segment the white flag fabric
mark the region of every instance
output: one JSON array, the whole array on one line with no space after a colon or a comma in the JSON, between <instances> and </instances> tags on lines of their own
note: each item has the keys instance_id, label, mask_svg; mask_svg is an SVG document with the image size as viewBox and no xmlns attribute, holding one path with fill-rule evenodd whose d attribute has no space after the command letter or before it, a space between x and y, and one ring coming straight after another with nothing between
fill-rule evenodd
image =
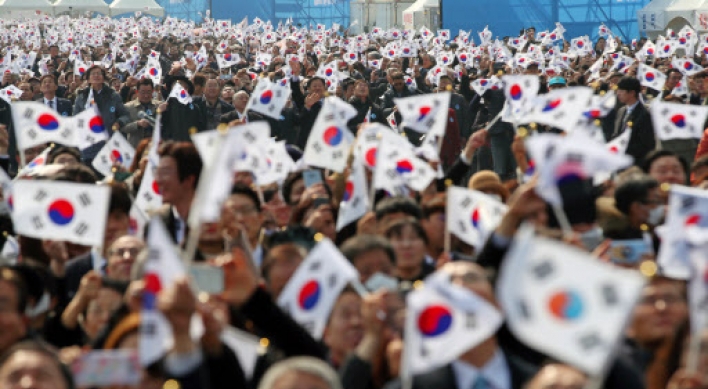
<instances>
[{"instance_id":1,"label":"white flag fabric","mask_svg":"<svg viewBox=\"0 0 708 389\"><path fill-rule=\"evenodd\" d=\"M261 353L260 339L249 333L238 329L234 327L228 326L222 331L220 340L228 347L232 350L238 359L240 365L247 379L251 379L255 370L257 360Z\"/></svg>"},{"instance_id":2,"label":"white flag fabric","mask_svg":"<svg viewBox=\"0 0 708 389\"><path fill-rule=\"evenodd\" d=\"M62 117L54 110L39 102L18 102L12 103L12 115L17 139L18 149L22 150L42 144L53 142L69 146L77 146L73 120L69 117Z\"/></svg>"},{"instance_id":3,"label":"white flag fabric","mask_svg":"<svg viewBox=\"0 0 708 389\"><path fill-rule=\"evenodd\" d=\"M93 167L99 172L105 176L111 175L114 164L119 164L127 169L131 166L136 152L132 146L119 131L115 131L111 138L97 154L92 163Z\"/></svg>"},{"instance_id":4,"label":"white flag fabric","mask_svg":"<svg viewBox=\"0 0 708 389\"><path fill-rule=\"evenodd\" d=\"M340 173L345 169L349 150L354 138L347 126L347 122L356 115L356 108L336 97L327 97L315 121L310 134L302 157L307 165L329 169Z\"/></svg>"},{"instance_id":5,"label":"white flag fabric","mask_svg":"<svg viewBox=\"0 0 708 389\"><path fill-rule=\"evenodd\" d=\"M321 339L331 311L340 293L349 282L358 281L359 275L351 263L342 255L334 244L328 239L324 238L310 252L297 269L283 289L277 302L292 318L302 326L316 339Z\"/></svg>"},{"instance_id":6,"label":"white flag fabric","mask_svg":"<svg viewBox=\"0 0 708 389\"><path fill-rule=\"evenodd\" d=\"M704 128L703 126L708 115L708 106L691 105L659 101L655 101L651 104L650 111L655 131L657 138L661 140L676 139L699 139L703 136Z\"/></svg>"},{"instance_id":7,"label":"white flag fabric","mask_svg":"<svg viewBox=\"0 0 708 389\"><path fill-rule=\"evenodd\" d=\"M18 177L21 177L28 173L29 173L38 168L47 165L48 154L52 149L51 145L50 147L47 147L37 156L18 172Z\"/></svg>"},{"instance_id":8,"label":"white flag fabric","mask_svg":"<svg viewBox=\"0 0 708 389\"><path fill-rule=\"evenodd\" d=\"M679 81L671 92L672 95L677 96L688 96L690 92L689 86L689 82L688 77L684 75L680 81Z\"/></svg>"},{"instance_id":9,"label":"white flag fabric","mask_svg":"<svg viewBox=\"0 0 708 389\"><path fill-rule=\"evenodd\" d=\"M154 173L155 167L149 162L144 172L140 187L135 198L135 205L143 214L147 215L151 211L158 209L162 204L162 198L160 189L154 178Z\"/></svg>"},{"instance_id":10,"label":"white flag fabric","mask_svg":"<svg viewBox=\"0 0 708 389\"><path fill-rule=\"evenodd\" d=\"M376 153L376 167L374 173L373 183L376 189L383 189L394 195L403 193L406 186L416 191L424 191L432 181L436 178L437 174L427 162L417 157L412 149L398 146L398 145L382 141L380 144Z\"/></svg>"},{"instance_id":11,"label":"white flag fabric","mask_svg":"<svg viewBox=\"0 0 708 389\"><path fill-rule=\"evenodd\" d=\"M77 138L75 142L80 149L84 149L102 141L109 139L104 123L97 106L95 104L81 112L71 118L73 122L74 127Z\"/></svg>"},{"instance_id":12,"label":"white flag fabric","mask_svg":"<svg viewBox=\"0 0 708 389\"><path fill-rule=\"evenodd\" d=\"M596 142L582 131L577 131L565 136L554 134L539 134L528 138L526 145L531 158L535 163L538 179L535 192L552 205L562 205L562 201L558 186L572 182L591 178L595 173L606 172L612 172L632 165L633 158L626 155L615 154L607 150L606 146Z\"/></svg>"},{"instance_id":13,"label":"white flag fabric","mask_svg":"<svg viewBox=\"0 0 708 389\"><path fill-rule=\"evenodd\" d=\"M562 129L568 133L573 132L579 119L583 116L583 111L587 106L594 92L592 88L579 86L552 90L546 94L538 96L534 104L534 108L528 121L539 123Z\"/></svg>"},{"instance_id":14,"label":"white flag fabric","mask_svg":"<svg viewBox=\"0 0 708 389\"><path fill-rule=\"evenodd\" d=\"M612 153L617 154L626 154L627 147L629 143L630 137L631 139L632 128L627 128L624 132L606 144L607 149Z\"/></svg>"},{"instance_id":15,"label":"white flag fabric","mask_svg":"<svg viewBox=\"0 0 708 389\"><path fill-rule=\"evenodd\" d=\"M656 231L660 234L662 243L657 254L657 262L662 269L662 273L669 277L687 280L692 276L692 267L689 261L692 249L703 245L708 237L708 193L702 190L678 185L672 185L670 191L667 216L664 225Z\"/></svg>"},{"instance_id":16,"label":"white flag fabric","mask_svg":"<svg viewBox=\"0 0 708 389\"><path fill-rule=\"evenodd\" d=\"M155 60L149 59L145 68L145 73L144 78L148 78L152 80L155 85L160 85L162 78L162 69L159 61Z\"/></svg>"},{"instance_id":17,"label":"white flag fabric","mask_svg":"<svg viewBox=\"0 0 708 389\"><path fill-rule=\"evenodd\" d=\"M406 354L404 358L403 375L410 376L427 372L452 362L465 352L493 336L502 323L502 317L499 311L488 302L465 288L452 284L449 275L441 272L436 272L425 280L424 286L409 293L406 299L405 344Z\"/></svg>"},{"instance_id":18,"label":"white flag fabric","mask_svg":"<svg viewBox=\"0 0 708 389\"><path fill-rule=\"evenodd\" d=\"M284 78L276 82L272 82L267 78L260 78L246 107L246 111L252 110L277 120L279 119L283 109L287 103L291 93L290 83L288 79Z\"/></svg>"},{"instance_id":19,"label":"white flag fabric","mask_svg":"<svg viewBox=\"0 0 708 389\"><path fill-rule=\"evenodd\" d=\"M627 321L646 281L637 270L627 270L603 263L584 251L557 241L521 234L513 244L503 263L497 287L497 294L504 309L506 322L513 333L522 341L532 347L564 362L571 364L592 375L600 374L606 366L623 333Z\"/></svg>"},{"instance_id":20,"label":"white flag fabric","mask_svg":"<svg viewBox=\"0 0 708 389\"><path fill-rule=\"evenodd\" d=\"M638 66L637 77L640 81L641 85L658 91L662 91L666 81L666 77L663 73L656 69L645 64L640 62Z\"/></svg>"},{"instance_id":21,"label":"white flag fabric","mask_svg":"<svg viewBox=\"0 0 708 389\"><path fill-rule=\"evenodd\" d=\"M448 91L443 93L418 95L402 98L394 98L394 101L402 117L400 127L407 127L419 133L431 133L440 136L444 136L447 123L448 109L450 102L451 95Z\"/></svg>"},{"instance_id":22,"label":"white flag fabric","mask_svg":"<svg viewBox=\"0 0 708 389\"><path fill-rule=\"evenodd\" d=\"M12 100L13 99L18 100L23 92L22 90L12 84L2 89L0 89L0 98L11 104Z\"/></svg>"},{"instance_id":23,"label":"white flag fabric","mask_svg":"<svg viewBox=\"0 0 708 389\"><path fill-rule=\"evenodd\" d=\"M479 252L494 229L498 226L507 210L507 206L498 200L481 192L454 186L447 187L446 224L448 231L466 243L473 246Z\"/></svg>"},{"instance_id":24,"label":"white flag fabric","mask_svg":"<svg viewBox=\"0 0 708 389\"><path fill-rule=\"evenodd\" d=\"M677 69L685 76L691 76L702 71L704 68L700 65L697 64L692 60L688 58L676 58L672 60L672 67Z\"/></svg>"},{"instance_id":25,"label":"white flag fabric","mask_svg":"<svg viewBox=\"0 0 708 389\"><path fill-rule=\"evenodd\" d=\"M508 122L514 122L519 123L527 121L525 116L533 106L532 104L538 94L540 84L539 77L534 75L507 75L502 78L504 85L504 90L506 98L507 109L505 109L502 119Z\"/></svg>"},{"instance_id":26,"label":"white flag fabric","mask_svg":"<svg viewBox=\"0 0 708 389\"><path fill-rule=\"evenodd\" d=\"M156 305L158 293L172 286L179 277L186 277L187 273L174 245L160 217L154 217L150 222L150 227L147 241L148 245L148 258L145 264L144 275L145 289L143 293L143 304L141 314L141 322L139 332L139 358L142 365L146 366L156 361L164 355L169 349L172 333L170 325L158 310Z\"/></svg>"},{"instance_id":27,"label":"white flag fabric","mask_svg":"<svg viewBox=\"0 0 708 389\"><path fill-rule=\"evenodd\" d=\"M490 77L492 78L486 79L479 79L475 80L470 83L470 87L481 97L487 90L495 90L501 88L501 81L495 76Z\"/></svg>"},{"instance_id":28,"label":"white flag fabric","mask_svg":"<svg viewBox=\"0 0 708 389\"><path fill-rule=\"evenodd\" d=\"M344 189L344 194L340 203L338 218L337 219L336 230L339 231L344 227L365 215L369 208L369 202L365 169L361 156L356 152L354 157Z\"/></svg>"},{"instance_id":29,"label":"white flag fabric","mask_svg":"<svg viewBox=\"0 0 708 389\"><path fill-rule=\"evenodd\" d=\"M84 73L88 70L89 66L89 65L79 59L75 59L77 60L74 60L74 74L80 77L83 77Z\"/></svg>"},{"instance_id":30,"label":"white flag fabric","mask_svg":"<svg viewBox=\"0 0 708 389\"><path fill-rule=\"evenodd\" d=\"M16 232L21 235L43 239L62 240L89 246L102 246L103 242L108 211L110 187L91 184L85 184L51 181L40 181L20 180L15 183L13 190L14 194L13 198L12 217Z\"/></svg>"},{"instance_id":31,"label":"white flag fabric","mask_svg":"<svg viewBox=\"0 0 708 389\"><path fill-rule=\"evenodd\" d=\"M179 82L175 82L173 87L168 97L168 98L173 97L177 99L181 104L188 104L192 102L192 98L186 90L182 86Z\"/></svg>"},{"instance_id":32,"label":"white flag fabric","mask_svg":"<svg viewBox=\"0 0 708 389\"><path fill-rule=\"evenodd\" d=\"M209 190L205 191L206 195L200 207L201 211L199 217L201 222L217 222L221 215L221 207L223 202L228 196L232 186L233 174L238 163L258 163L258 154L249 159L249 149L254 149L259 153L261 149L260 144L266 144L270 134L270 125L266 122L252 122L229 129L226 137L221 144L216 155L212 157L214 162L210 169L211 180L206 176L200 182L199 186L205 185Z\"/></svg>"}]
</instances>

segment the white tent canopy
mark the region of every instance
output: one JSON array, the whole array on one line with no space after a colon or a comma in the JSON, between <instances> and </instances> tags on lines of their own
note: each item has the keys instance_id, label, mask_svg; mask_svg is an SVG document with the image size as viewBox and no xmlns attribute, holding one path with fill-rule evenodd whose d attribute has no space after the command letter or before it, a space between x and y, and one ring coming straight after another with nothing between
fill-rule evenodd
<instances>
[{"instance_id":1,"label":"white tent canopy","mask_svg":"<svg viewBox=\"0 0 708 389\"><path fill-rule=\"evenodd\" d=\"M163 17L165 14L165 10L154 0L115 0L110 6L110 16L117 16L122 14L133 13L139 11L143 13L158 17Z\"/></svg>"},{"instance_id":2,"label":"white tent canopy","mask_svg":"<svg viewBox=\"0 0 708 389\"><path fill-rule=\"evenodd\" d=\"M441 5L439 0L418 0L402 12L403 18L405 28L419 28L424 25L430 26L433 30L437 23L431 23L431 21L428 14L431 13L431 8L437 8Z\"/></svg>"},{"instance_id":3,"label":"white tent canopy","mask_svg":"<svg viewBox=\"0 0 708 389\"><path fill-rule=\"evenodd\" d=\"M29 12L36 13L34 12L52 14L52 5L46 0L6 0L4 1L0 0L0 15L5 16L12 16L19 12L23 12L24 13Z\"/></svg>"},{"instance_id":4,"label":"white tent canopy","mask_svg":"<svg viewBox=\"0 0 708 389\"><path fill-rule=\"evenodd\" d=\"M106 15L109 15L109 6L103 0L58 0L53 6L55 15L67 12L77 12L82 13L87 11L96 12Z\"/></svg>"},{"instance_id":5,"label":"white tent canopy","mask_svg":"<svg viewBox=\"0 0 708 389\"><path fill-rule=\"evenodd\" d=\"M646 32L651 38L655 38L658 34L664 34L669 27L675 31L680 30L683 26L688 25L698 31L708 31L708 0L653 0L643 8L637 12L640 32Z\"/></svg>"}]
</instances>

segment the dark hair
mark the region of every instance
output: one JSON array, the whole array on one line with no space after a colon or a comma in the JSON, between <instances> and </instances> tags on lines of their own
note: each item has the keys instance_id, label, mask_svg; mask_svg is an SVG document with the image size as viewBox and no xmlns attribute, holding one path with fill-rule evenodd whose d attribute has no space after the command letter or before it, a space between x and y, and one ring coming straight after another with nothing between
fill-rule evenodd
<instances>
[{"instance_id":1,"label":"dark hair","mask_svg":"<svg viewBox=\"0 0 708 389\"><path fill-rule=\"evenodd\" d=\"M136 89L138 89L142 86L149 86L152 88L156 87L155 86L153 81L149 78L144 78L140 80L139 80L137 84L136 85Z\"/></svg>"},{"instance_id":2,"label":"dark hair","mask_svg":"<svg viewBox=\"0 0 708 389\"><path fill-rule=\"evenodd\" d=\"M61 181L81 183L94 183L97 181L97 177L95 173L87 166L82 164L75 164L69 165L63 167L57 174L51 178L56 181Z\"/></svg>"},{"instance_id":3,"label":"dark hair","mask_svg":"<svg viewBox=\"0 0 708 389\"><path fill-rule=\"evenodd\" d=\"M56 365L64 379L67 389L74 389L75 387L73 376L71 372L67 366L61 362L58 354L53 347L49 344L39 340L25 340L15 344L6 351L0 358L0 367L5 365L10 358L15 354L22 351L35 352L47 357L57 364Z\"/></svg>"},{"instance_id":4,"label":"dark hair","mask_svg":"<svg viewBox=\"0 0 708 389\"><path fill-rule=\"evenodd\" d=\"M177 165L178 175L181 182L191 176L195 177L194 187L196 190L202 169L202 161L196 148L192 142L183 142L167 141L161 145L158 153L160 157L172 157Z\"/></svg>"},{"instance_id":5,"label":"dark hair","mask_svg":"<svg viewBox=\"0 0 708 389\"><path fill-rule=\"evenodd\" d=\"M303 179L303 175L302 170L294 173L289 174L285 180L282 186L282 193L284 202L289 205L295 205L290 202L290 196L292 192L293 187L296 182Z\"/></svg>"},{"instance_id":6,"label":"dark hair","mask_svg":"<svg viewBox=\"0 0 708 389\"><path fill-rule=\"evenodd\" d=\"M318 76L313 76L315 77L310 78L307 83L306 85L306 89L310 90L309 89L311 86L313 81L319 80L323 85L324 86L326 87L326 81L322 78Z\"/></svg>"},{"instance_id":7,"label":"dark hair","mask_svg":"<svg viewBox=\"0 0 708 389\"><path fill-rule=\"evenodd\" d=\"M636 78L628 76L625 76L618 82L617 87L618 89L628 91L635 91L638 97L641 90L641 86L640 81Z\"/></svg>"},{"instance_id":8,"label":"dark hair","mask_svg":"<svg viewBox=\"0 0 708 389\"><path fill-rule=\"evenodd\" d=\"M252 188L246 185L242 184L235 184L231 190L231 195L243 195L249 197L252 201L256 207L257 211L260 212L262 206L258 195Z\"/></svg>"},{"instance_id":9,"label":"dark hair","mask_svg":"<svg viewBox=\"0 0 708 389\"><path fill-rule=\"evenodd\" d=\"M401 72L394 72L396 73L392 73L390 76L392 80L403 80L405 79L403 73Z\"/></svg>"},{"instance_id":10,"label":"dark hair","mask_svg":"<svg viewBox=\"0 0 708 389\"><path fill-rule=\"evenodd\" d=\"M52 148L48 154L47 159L47 164L52 164L58 155L62 154L69 154L76 158L77 162L81 162L81 154L78 148L74 147L64 146L60 145Z\"/></svg>"},{"instance_id":11,"label":"dark hair","mask_svg":"<svg viewBox=\"0 0 708 389\"><path fill-rule=\"evenodd\" d=\"M342 254L353 264L362 255L375 250L381 250L385 252L392 264L395 263L395 253L392 246L389 241L378 235L357 235L343 242L341 249Z\"/></svg>"},{"instance_id":12,"label":"dark hair","mask_svg":"<svg viewBox=\"0 0 708 389\"><path fill-rule=\"evenodd\" d=\"M15 288L17 295L17 304L16 309L19 314L24 315L28 301L28 290L24 279L18 271L7 266L0 266L0 280L9 283Z\"/></svg>"},{"instance_id":13,"label":"dark hair","mask_svg":"<svg viewBox=\"0 0 708 389\"><path fill-rule=\"evenodd\" d=\"M206 77L204 73L198 73L193 76L192 81L195 86L199 86L204 87L206 83Z\"/></svg>"},{"instance_id":14,"label":"dark hair","mask_svg":"<svg viewBox=\"0 0 708 389\"><path fill-rule=\"evenodd\" d=\"M676 68L669 68L666 72L666 76L669 77L673 73L682 73Z\"/></svg>"},{"instance_id":15,"label":"dark hair","mask_svg":"<svg viewBox=\"0 0 708 389\"><path fill-rule=\"evenodd\" d=\"M380 221L384 216L395 213L403 213L418 220L422 219L422 211L419 205L411 199L407 197L402 197L385 198L376 205L375 211L376 215L376 220Z\"/></svg>"},{"instance_id":16,"label":"dark hair","mask_svg":"<svg viewBox=\"0 0 708 389\"><path fill-rule=\"evenodd\" d=\"M653 150L646 155L640 167L645 173L649 174L651 167L655 161L661 158L666 157L673 157L677 159L682 167L687 180L690 173L689 166L685 159L679 155L671 151L667 150Z\"/></svg>"},{"instance_id":17,"label":"dark hair","mask_svg":"<svg viewBox=\"0 0 708 389\"><path fill-rule=\"evenodd\" d=\"M621 212L626 215L628 215L632 203L646 201L650 190L658 188L659 184L656 180L650 177L643 177L641 178L631 179L624 182L617 187L615 191L615 207Z\"/></svg>"},{"instance_id":18,"label":"dark hair","mask_svg":"<svg viewBox=\"0 0 708 389\"><path fill-rule=\"evenodd\" d=\"M100 65L95 64L89 67L84 74L84 79L88 81L91 72L95 69L100 69L101 72L104 79L105 80L107 80L107 74L105 69Z\"/></svg>"},{"instance_id":19,"label":"dark hair","mask_svg":"<svg viewBox=\"0 0 708 389\"><path fill-rule=\"evenodd\" d=\"M55 85L58 85L58 82L56 77L52 74L45 74L39 78L39 83L43 82L43 80L48 78L52 80Z\"/></svg>"},{"instance_id":20,"label":"dark hair","mask_svg":"<svg viewBox=\"0 0 708 389\"><path fill-rule=\"evenodd\" d=\"M384 234L387 238L396 237L401 235L406 227L410 226L415 232L424 242L427 247L428 239L424 229L418 220L409 217L400 219L394 221L385 228Z\"/></svg>"},{"instance_id":21,"label":"dark hair","mask_svg":"<svg viewBox=\"0 0 708 389\"><path fill-rule=\"evenodd\" d=\"M117 211L126 214L124 215L129 215L131 206L132 204L130 196L128 186L124 183L113 180L109 185L111 190L109 203L108 214L110 214Z\"/></svg>"}]
</instances>

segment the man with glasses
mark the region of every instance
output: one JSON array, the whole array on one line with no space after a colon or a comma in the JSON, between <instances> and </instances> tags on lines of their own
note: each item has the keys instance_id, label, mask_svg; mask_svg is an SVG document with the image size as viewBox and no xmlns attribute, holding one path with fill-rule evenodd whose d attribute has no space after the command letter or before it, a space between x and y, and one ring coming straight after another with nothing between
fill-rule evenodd
<instances>
[{"instance_id":1,"label":"man with glasses","mask_svg":"<svg viewBox=\"0 0 708 389\"><path fill-rule=\"evenodd\" d=\"M135 149L142 139L152 137L153 123L146 118L142 118L141 112L145 115L155 119L159 102L153 100L154 86L153 81L148 78L140 80L137 84L137 99L130 102L125 105L129 115L130 119L129 123L122 128L122 132L126 135L127 139Z\"/></svg>"},{"instance_id":2,"label":"man with glasses","mask_svg":"<svg viewBox=\"0 0 708 389\"><path fill-rule=\"evenodd\" d=\"M128 282L131 281L131 270L139 254L145 247L143 240L135 236L125 235L116 240L107 252L107 260L106 273L107 277L115 280Z\"/></svg>"},{"instance_id":3,"label":"man with glasses","mask_svg":"<svg viewBox=\"0 0 708 389\"><path fill-rule=\"evenodd\" d=\"M263 250L259 241L262 226L264 222L265 218L258 195L254 190L245 185L237 184L231 189L231 194L224 204L224 211L222 217L222 223L225 227L228 234L234 238L245 232L248 243L256 266L260 266L263 258Z\"/></svg>"}]
</instances>

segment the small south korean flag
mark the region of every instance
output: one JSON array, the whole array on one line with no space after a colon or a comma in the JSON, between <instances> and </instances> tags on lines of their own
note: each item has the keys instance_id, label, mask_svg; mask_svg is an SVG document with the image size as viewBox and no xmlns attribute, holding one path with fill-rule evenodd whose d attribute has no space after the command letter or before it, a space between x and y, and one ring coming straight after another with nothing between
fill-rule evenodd
<instances>
[{"instance_id":1,"label":"small south korean flag","mask_svg":"<svg viewBox=\"0 0 708 389\"><path fill-rule=\"evenodd\" d=\"M173 87L168 97L168 98L173 97L177 99L180 103L186 105L192 102L192 98L186 90L182 86L179 82L175 82Z\"/></svg>"},{"instance_id":2,"label":"small south korean flag","mask_svg":"<svg viewBox=\"0 0 708 389\"><path fill-rule=\"evenodd\" d=\"M361 156L356 152L350 170L349 175L345 183L343 196L340 204L336 227L337 231L365 215L369 208L369 203L366 176L365 170Z\"/></svg>"},{"instance_id":3,"label":"small south korean flag","mask_svg":"<svg viewBox=\"0 0 708 389\"><path fill-rule=\"evenodd\" d=\"M562 129L567 133L573 132L577 128L576 124L583 114L584 109L587 107L594 92L592 88L587 87L577 86L553 90L546 94L540 95L536 98L530 120L538 123L547 125Z\"/></svg>"},{"instance_id":4,"label":"small south korean flag","mask_svg":"<svg viewBox=\"0 0 708 389\"><path fill-rule=\"evenodd\" d=\"M149 214L149 212L155 210L161 206L162 206L162 198L160 189L155 179L155 171L156 167L149 161L144 172L138 192L135 198L134 205L145 215Z\"/></svg>"},{"instance_id":5,"label":"small south korean flag","mask_svg":"<svg viewBox=\"0 0 708 389\"><path fill-rule=\"evenodd\" d=\"M76 137L76 133L71 124L71 118L63 117L54 110L39 102L16 102L12 104L12 114L14 126L17 136L18 149L22 150L42 144L54 142L70 146L77 146Z\"/></svg>"},{"instance_id":6,"label":"small south korean flag","mask_svg":"<svg viewBox=\"0 0 708 389\"><path fill-rule=\"evenodd\" d=\"M16 232L21 235L42 239L63 240L78 244L90 246L99 246L103 243L110 191L108 186L50 181L38 181L20 180L15 183L13 190L13 204L12 216ZM19 192L24 195L18 197Z\"/></svg>"},{"instance_id":7,"label":"small south korean flag","mask_svg":"<svg viewBox=\"0 0 708 389\"><path fill-rule=\"evenodd\" d=\"M527 345L562 361L573 365L591 375L600 374L607 366L646 282L645 278L637 271L624 269L599 261L587 252L560 242L540 237L534 237L532 232L522 230L518 234L510 250L504 260L497 286L497 295L504 309L506 321L513 333Z\"/></svg>"},{"instance_id":8,"label":"small south korean flag","mask_svg":"<svg viewBox=\"0 0 708 389\"><path fill-rule=\"evenodd\" d=\"M524 122L528 113L533 107L533 102L537 96L540 84L539 77L532 75L508 75L503 77L504 86L504 90L506 98L506 107L502 119L507 122L514 122L519 123Z\"/></svg>"},{"instance_id":9,"label":"small south korean flag","mask_svg":"<svg viewBox=\"0 0 708 389\"><path fill-rule=\"evenodd\" d=\"M116 131L108 142L107 142L94 159L92 165L99 172L105 176L108 176L112 174L112 169L115 164L118 164L126 168L131 166L135 153L134 149L131 145L120 132Z\"/></svg>"},{"instance_id":10,"label":"small south korean flag","mask_svg":"<svg viewBox=\"0 0 708 389\"><path fill-rule=\"evenodd\" d=\"M254 111L275 119L279 120L282 111L287 103L291 93L290 82L286 77L275 82L271 82L268 78L261 78L253 92L252 96L249 101L245 111Z\"/></svg>"},{"instance_id":11,"label":"small south korean flag","mask_svg":"<svg viewBox=\"0 0 708 389\"><path fill-rule=\"evenodd\" d=\"M442 136L444 134L447 122L448 109L451 95L448 91L443 93L418 95L402 98L394 98L394 102L402 116L401 127L407 127L419 133L430 133Z\"/></svg>"},{"instance_id":12,"label":"small south korean flag","mask_svg":"<svg viewBox=\"0 0 708 389\"><path fill-rule=\"evenodd\" d=\"M80 113L70 118L74 125L77 138L75 142L80 149L84 149L102 141L109 139L104 123L97 106L95 105L86 109Z\"/></svg>"},{"instance_id":13,"label":"small south korean flag","mask_svg":"<svg viewBox=\"0 0 708 389\"><path fill-rule=\"evenodd\" d=\"M282 291L277 302L292 318L302 326L316 339L321 339L332 309L340 293L349 282L358 281L359 275L357 271L349 261L342 255L334 244L328 239L324 238L310 252L297 269Z\"/></svg>"},{"instance_id":14,"label":"small south korean flag","mask_svg":"<svg viewBox=\"0 0 708 389\"><path fill-rule=\"evenodd\" d=\"M356 115L357 111L353 106L336 97L327 97L321 110L313 126L306 145L303 157L306 164L310 166L319 167L332 170L340 173L345 169L349 150L354 138L347 126L347 122Z\"/></svg>"},{"instance_id":15,"label":"small south korean flag","mask_svg":"<svg viewBox=\"0 0 708 389\"><path fill-rule=\"evenodd\" d=\"M641 85L658 91L662 90L665 84L667 76L660 71L650 66L644 64L640 62L638 66L637 76L640 81Z\"/></svg>"},{"instance_id":16,"label":"small south korean flag","mask_svg":"<svg viewBox=\"0 0 708 389\"><path fill-rule=\"evenodd\" d=\"M494 229L498 226L508 207L500 201L484 193L459 187L452 186L447 189L447 199L446 222L448 231L466 243L472 245L477 251L481 250L486 240Z\"/></svg>"},{"instance_id":17,"label":"small south korean flag","mask_svg":"<svg viewBox=\"0 0 708 389\"><path fill-rule=\"evenodd\" d=\"M436 171L425 161L417 157L413 149L401 147L398 145L382 141L379 146L376 156L376 165L373 182L376 189L383 189L393 194L402 194L402 188L406 186L415 191L424 191L437 176Z\"/></svg>"},{"instance_id":18,"label":"small south korean flag","mask_svg":"<svg viewBox=\"0 0 708 389\"><path fill-rule=\"evenodd\" d=\"M699 139L703 136L704 124L708 115L708 106L689 105L685 104L671 103L660 101L654 101L650 108L653 124L657 138L661 140L678 139Z\"/></svg>"},{"instance_id":19,"label":"small south korean flag","mask_svg":"<svg viewBox=\"0 0 708 389\"><path fill-rule=\"evenodd\" d=\"M493 336L502 323L502 316L496 308L473 292L452 283L449 274L439 271L426 279L423 287L414 290L406 297L405 344L406 356L405 354L402 376L406 377L427 372L452 362L465 352Z\"/></svg>"}]
</instances>

